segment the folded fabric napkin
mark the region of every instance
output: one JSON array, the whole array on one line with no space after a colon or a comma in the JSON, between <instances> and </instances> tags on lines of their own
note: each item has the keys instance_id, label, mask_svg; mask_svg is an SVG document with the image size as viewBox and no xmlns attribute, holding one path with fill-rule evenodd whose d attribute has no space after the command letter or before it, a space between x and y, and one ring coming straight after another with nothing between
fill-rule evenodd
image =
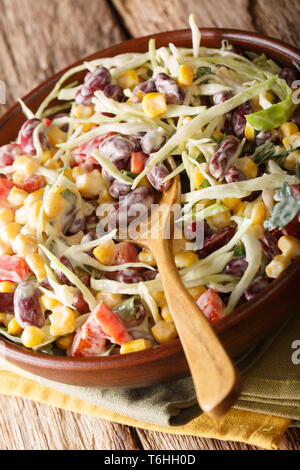
<instances>
[{"instance_id":1,"label":"folded fabric napkin","mask_svg":"<svg viewBox=\"0 0 300 470\"><path fill-rule=\"evenodd\" d=\"M239 441L269 449L277 448L284 432L289 425L300 426L300 366L292 357L294 351L291 344L300 339L300 315L298 314L274 337L239 360L237 365L243 373L243 391L234 408L224 417L218 420L214 420L201 413L196 401L192 380L188 378L152 387L140 389L111 389L87 388L62 384L44 379L25 372L0 359L0 393L24 397L74 411L145 429L185 435L193 435L218 439Z\"/></svg>"}]
</instances>

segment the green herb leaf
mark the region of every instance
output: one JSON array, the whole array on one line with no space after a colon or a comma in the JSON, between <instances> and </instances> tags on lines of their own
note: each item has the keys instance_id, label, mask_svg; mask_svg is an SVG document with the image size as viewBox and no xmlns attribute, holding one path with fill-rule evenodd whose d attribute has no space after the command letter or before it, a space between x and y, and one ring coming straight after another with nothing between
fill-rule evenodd
<instances>
[{"instance_id":1,"label":"green herb leaf","mask_svg":"<svg viewBox=\"0 0 300 470\"><path fill-rule=\"evenodd\" d=\"M76 202L77 196L68 188L61 192L60 191L60 195L69 202L71 206L74 206Z\"/></svg>"},{"instance_id":2,"label":"green herb leaf","mask_svg":"<svg viewBox=\"0 0 300 470\"><path fill-rule=\"evenodd\" d=\"M234 256L237 257L245 256L246 254L244 245L240 240L234 247Z\"/></svg>"},{"instance_id":3,"label":"green herb leaf","mask_svg":"<svg viewBox=\"0 0 300 470\"><path fill-rule=\"evenodd\" d=\"M113 309L114 312L126 323L130 322L130 320L134 319L135 321L136 317L136 313L135 301L137 298L137 296L132 296L124 301L114 308Z\"/></svg>"},{"instance_id":4,"label":"green herb leaf","mask_svg":"<svg viewBox=\"0 0 300 470\"><path fill-rule=\"evenodd\" d=\"M210 67L203 66L199 66L201 67L198 67L195 73L194 81L205 75L213 73L212 72Z\"/></svg>"},{"instance_id":5,"label":"green herb leaf","mask_svg":"<svg viewBox=\"0 0 300 470\"><path fill-rule=\"evenodd\" d=\"M291 188L287 182L284 182L281 188L277 190L273 199L278 202L270 209L270 217L264 222L264 226L268 231L272 231L276 228L282 229L288 225L297 215L300 211L300 201L295 198L292 193Z\"/></svg>"}]
</instances>

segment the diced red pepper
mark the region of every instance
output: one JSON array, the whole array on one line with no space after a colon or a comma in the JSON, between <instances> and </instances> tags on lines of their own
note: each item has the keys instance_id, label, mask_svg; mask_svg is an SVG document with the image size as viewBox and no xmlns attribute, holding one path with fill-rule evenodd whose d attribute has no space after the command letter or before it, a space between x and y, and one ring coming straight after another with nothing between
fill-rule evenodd
<instances>
[{"instance_id":1,"label":"diced red pepper","mask_svg":"<svg viewBox=\"0 0 300 470\"><path fill-rule=\"evenodd\" d=\"M48 126L49 128L52 123L52 120L47 118L43 118L42 120L48 129Z\"/></svg>"},{"instance_id":2,"label":"diced red pepper","mask_svg":"<svg viewBox=\"0 0 300 470\"><path fill-rule=\"evenodd\" d=\"M24 258L14 255L12 256L8 255L0 256L0 281L9 281L13 282L18 283L26 281L31 274L31 272Z\"/></svg>"},{"instance_id":3,"label":"diced red pepper","mask_svg":"<svg viewBox=\"0 0 300 470\"><path fill-rule=\"evenodd\" d=\"M0 178L0 208L10 208L11 206L7 199L10 191L15 185L13 182L5 178Z\"/></svg>"},{"instance_id":4,"label":"diced red pepper","mask_svg":"<svg viewBox=\"0 0 300 470\"><path fill-rule=\"evenodd\" d=\"M146 164L146 160L150 157L141 151L138 152L133 152L131 156L130 163L130 170L132 173L139 174L144 170Z\"/></svg>"},{"instance_id":5,"label":"diced red pepper","mask_svg":"<svg viewBox=\"0 0 300 470\"><path fill-rule=\"evenodd\" d=\"M105 351L106 339L103 332L101 325L96 315L96 313L94 310L89 316L87 320L80 328L77 332L74 339L68 354L75 357L96 357L101 355Z\"/></svg>"},{"instance_id":6,"label":"diced red pepper","mask_svg":"<svg viewBox=\"0 0 300 470\"><path fill-rule=\"evenodd\" d=\"M25 178L22 187L26 192L31 193L36 191L42 188L46 185L45 179L43 176L34 174Z\"/></svg>"},{"instance_id":7,"label":"diced red pepper","mask_svg":"<svg viewBox=\"0 0 300 470\"><path fill-rule=\"evenodd\" d=\"M116 134L114 132L110 132L110 133L100 135L82 144L74 149L71 153L72 159L75 166L77 165L81 165L85 163L86 159L92 160L93 162L98 163L92 156L91 158L91 153L96 149L98 149L100 144L106 139L111 136Z\"/></svg>"},{"instance_id":8,"label":"diced red pepper","mask_svg":"<svg viewBox=\"0 0 300 470\"><path fill-rule=\"evenodd\" d=\"M120 242L116 247L116 249L112 265L119 265L127 263L137 262L138 260L138 255L137 250L134 244L126 242Z\"/></svg>"},{"instance_id":9,"label":"diced red pepper","mask_svg":"<svg viewBox=\"0 0 300 470\"><path fill-rule=\"evenodd\" d=\"M225 309L225 305L220 297L215 290L210 288L201 295L197 300L197 304L204 314L208 319L210 323L214 323L220 320L224 315Z\"/></svg>"},{"instance_id":10,"label":"diced red pepper","mask_svg":"<svg viewBox=\"0 0 300 470\"><path fill-rule=\"evenodd\" d=\"M95 314L97 319L101 325L104 335L113 343L120 345L127 343L133 339L122 320L111 310L106 306L102 301L93 313Z\"/></svg>"}]
</instances>

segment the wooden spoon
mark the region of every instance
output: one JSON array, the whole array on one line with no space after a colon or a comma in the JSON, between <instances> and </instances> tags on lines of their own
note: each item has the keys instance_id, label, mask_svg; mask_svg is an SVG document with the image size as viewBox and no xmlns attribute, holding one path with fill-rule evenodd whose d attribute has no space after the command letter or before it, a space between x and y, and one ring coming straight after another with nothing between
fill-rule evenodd
<instances>
[{"instance_id":1,"label":"wooden spoon","mask_svg":"<svg viewBox=\"0 0 300 470\"><path fill-rule=\"evenodd\" d=\"M181 187L178 175L173 181L172 186L162 194L159 204L163 210L154 209L151 214L151 225L149 216L144 230L134 237L135 243L150 250L156 260L166 298L178 332L192 376L198 401L202 410L213 417L219 417L225 414L235 401L240 393L241 385L239 374L208 321L199 308L181 281L174 259L172 244L173 239L172 235L166 238L164 235L168 227L174 226L170 221L172 205L180 200ZM169 158L170 165L174 168L175 162ZM150 231L156 234L155 239L150 237Z\"/></svg>"}]
</instances>

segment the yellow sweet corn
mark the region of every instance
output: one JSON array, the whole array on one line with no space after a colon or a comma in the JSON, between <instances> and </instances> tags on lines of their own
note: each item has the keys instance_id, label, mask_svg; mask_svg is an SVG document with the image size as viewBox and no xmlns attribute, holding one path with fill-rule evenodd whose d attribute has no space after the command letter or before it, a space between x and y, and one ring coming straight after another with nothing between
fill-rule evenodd
<instances>
[{"instance_id":1,"label":"yellow sweet corn","mask_svg":"<svg viewBox=\"0 0 300 470\"><path fill-rule=\"evenodd\" d=\"M241 202L241 199L237 198L224 198L222 201L223 204L230 210L232 210L236 209Z\"/></svg>"},{"instance_id":2,"label":"yellow sweet corn","mask_svg":"<svg viewBox=\"0 0 300 470\"><path fill-rule=\"evenodd\" d=\"M121 355L133 353L152 348L152 344L150 341L143 338L140 338L129 342L122 345L120 349L120 353Z\"/></svg>"},{"instance_id":3,"label":"yellow sweet corn","mask_svg":"<svg viewBox=\"0 0 300 470\"><path fill-rule=\"evenodd\" d=\"M48 317L51 323L50 331L51 335L55 336L59 336L73 333L76 329L76 325L75 316L73 312L69 307L63 306L58 306L54 308L54 309L52 314Z\"/></svg>"},{"instance_id":4,"label":"yellow sweet corn","mask_svg":"<svg viewBox=\"0 0 300 470\"><path fill-rule=\"evenodd\" d=\"M29 194L25 191L14 186L11 190L8 196L8 201L13 205L19 207L21 207L24 203L28 195Z\"/></svg>"},{"instance_id":5,"label":"yellow sweet corn","mask_svg":"<svg viewBox=\"0 0 300 470\"><path fill-rule=\"evenodd\" d=\"M32 272L34 273L39 282L41 282L46 276L45 264L43 258L37 253L31 253L26 256L25 259Z\"/></svg>"},{"instance_id":6,"label":"yellow sweet corn","mask_svg":"<svg viewBox=\"0 0 300 470\"><path fill-rule=\"evenodd\" d=\"M289 259L294 259L300 256L300 241L293 237L289 236L281 236L278 242L278 247L282 252L283 255Z\"/></svg>"},{"instance_id":7,"label":"yellow sweet corn","mask_svg":"<svg viewBox=\"0 0 300 470\"><path fill-rule=\"evenodd\" d=\"M25 328L23 332L21 337L23 345L28 348L32 348L41 344L43 340L44 336L43 331L39 328L34 326L30 326L26 328Z\"/></svg>"},{"instance_id":8,"label":"yellow sweet corn","mask_svg":"<svg viewBox=\"0 0 300 470\"><path fill-rule=\"evenodd\" d=\"M94 249L93 253L96 259L101 263L106 265L110 265L112 263L115 252L115 245L113 240L109 239L99 245Z\"/></svg>"},{"instance_id":9,"label":"yellow sweet corn","mask_svg":"<svg viewBox=\"0 0 300 470\"><path fill-rule=\"evenodd\" d=\"M300 150L295 150L287 155L284 160L283 163L283 167L289 171L293 173L296 171L297 165L298 164L300 163Z\"/></svg>"},{"instance_id":10,"label":"yellow sweet corn","mask_svg":"<svg viewBox=\"0 0 300 470\"><path fill-rule=\"evenodd\" d=\"M212 135L213 135L214 138L219 140L223 138L224 134L219 130L215 130Z\"/></svg>"},{"instance_id":11,"label":"yellow sweet corn","mask_svg":"<svg viewBox=\"0 0 300 470\"><path fill-rule=\"evenodd\" d=\"M49 192L44 201L44 211L46 215L49 219L52 219L56 217L66 208L68 203L67 202L65 198L64 198L59 194L55 192L51 191L52 192Z\"/></svg>"},{"instance_id":12,"label":"yellow sweet corn","mask_svg":"<svg viewBox=\"0 0 300 470\"><path fill-rule=\"evenodd\" d=\"M75 181L79 176L86 174L87 174L87 171L83 168L85 167L79 166L75 166L72 170L72 176Z\"/></svg>"},{"instance_id":13,"label":"yellow sweet corn","mask_svg":"<svg viewBox=\"0 0 300 470\"><path fill-rule=\"evenodd\" d=\"M207 218L207 222L215 228L217 229L226 227L226 226L230 225L231 221L231 214L229 210L222 212L213 216Z\"/></svg>"},{"instance_id":14,"label":"yellow sweet corn","mask_svg":"<svg viewBox=\"0 0 300 470\"><path fill-rule=\"evenodd\" d=\"M273 278L278 278L285 270L289 265L291 262L290 258L287 257L283 255L276 255L270 263L266 266L265 271L268 277Z\"/></svg>"},{"instance_id":15,"label":"yellow sweet corn","mask_svg":"<svg viewBox=\"0 0 300 470\"><path fill-rule=\"evenodd\" d=\"M52 159L56 152L55 151L50 149L47 149L43 151L43 154L41 162L44 165L48 160Z\"/></svg>"},{"instance_id":16,"label":"yellow sweet corn","mask_svg":"<svg viewBox=\"0 0 300 470\"><path fill-rule=\"evenodd\" d=\"M30 156L24 155L19 157L14 161L13 166L13 170L17 172L21 172L23 174L27 176L31 175L35 173L39 167L39 161L37 158Z\"/></svg>"},{"instance_id":17,"label":"yellow sweet corn","mask_svg":"<svg viewBox=\"0 0 300 470\"><path fill-rule=\"evenodd\" d=\"M161 316L163 320L170 323L174 323L174 321L171 313L169 308L167 304L161 308Z\"/></svg>"},{"instance_id":18,"label":"yellow sweet corn","mask_svg":"<svg viewBox=\"0 0 300 470\"><path fill-rule=\"evenodd\" d=\"M14 183L18 186L22 186L24 182L26 176L23 172L19 171L14 171L13 176L12 174L12 179Z\"/></svg>"},{"instance_id":19,"label":"yellow sweet corn","mask_svg":"<svg viewBox=\"0 0 300 470\"><path fill-rule=\"evenodd\" d=\"M87 198L90 199L97 197L101 192L104 185L104 181L102 175L99 170L95 169L90 173L86 174L82 174L76 177L76 186L82 195Z\"/></svg>"},{"instance_id":20,"label":"yellow sweet corn","mask_svg":"<svg viewBox=\"0 0 300 470\"><path fill-rule=\"evenodd\" d=\"M18 323L14 317L8 324L7 329L8 327L8 332L10 335L17 336L21 334L23 330L23 329Z\"/></svg>"},{"instance_id":21,"label":"yellow sweet corn","mask_svg":"<svg viewBox=\"0 0 300 470\"><path fill-rule=\"evenodd\" d=\"M188 87L192 85L193 83L194 75L194 71L193 67L184 64L180 66L177 80L179 84L183 87Z\"/></svg>"},{"instance_id":22,"label":"yellow sweet corn","mask_svg":"<svg viewBox=\"0 0 300 470\"><path fill-rule=\"evenodd\" d=\"M194 300L196 300L207 290L205 286L201 285L201 286L194 287L192 288L188 288L189 293L190 293Z\"/></svg>"},{"instance_id":23,"label":"yellow sweet corn","mask_svg":"<svg viewBox=\"0 0 300 470\"><path fill-rule=\"evenodd\" d=\"M154 325L151 330L154 337L159 344L162 344L167 343L173 340L178 337L177 331L174 324L164 321L160 321Z\"/></svg>"},{"instance_id":24,"label":"yellow sweet corn","mask_svg":"<svg viewBox=\"0 0 300 470\"><path fill-rule=\"evenodd\" d=\"M56 298L47 296L48 295L42 295L40 299L41 304L45 310L53 311L57 306L61 307L63 306Z\"/></svg>"},{"instance_id":25,"label":"yellow sweet corn","mask_svg":"<svg viewBox=\"0 0 300 470\"><path fill-rule=\"evenodd\" d=\"M138 74L135 70L131 69L125 71L120 74L117 81L119 86L120 86L124 89L128 89L126 88L132 89L138 85L139 83L139 78Z\"/></svg>"},{"instance_id":26,"label":"yellow sweet corn","mask_svg":"<svg viewBox=\"0 0 300 470\"><path fill-rule=\"evenodd\" d=\"M63 165L62 162L53 158L51 159L49 159L44 165L47 169L56 170L61 169Z\"/></svg>"},{"instance_id":27,"label":"yellow sweet corn","mask_svg":"<svg viewBox=\"0 0 300 470\"><path fill-rule=\"evenodd\" d=\"M248 206L248 202L246 201L244 201L240 203L234 210L234 215L239 216L243 216L247 206Z\"/></svg>"},{"instance_id":28,"label":"yellow sweet corn","mask_svg":"<svg viewBox=\"0 0 300 470\"><path fill-rule=\"evenodd\" d=\"M283 137L283 138L291 136L299 132L298 125L293 122L286 122L282 124L279 129Z\"/></svg>"},{"instance_id":29,"label":"yellow sweet corn","mask_svg":"<svg viewBox=\"0 0 300 470\"><path fill-rule=\"evenodd\" d=\"M165 295L163 291L156 291L152 293L152 296L158 306L158 307L163 308L167 303Z\"/></svg>"},{"instance_id":30,"label":"yellow sweet corn","mask_svg":"<svg viewBox=\"0 0 300 470\"><path fill-rule=\"evenodd\" d=\"M7 316L5 315L7 314L1 313L0 314L0 324L1 324L5 325Z\"/></svg>"},{"instance_id":31,"label":"yellow sweet corn","mask_svg":"<svg viewBox=\"0 0 300 470\"><path fill-rule=\"evenodd\" d=\"M94 113L95 112L94 105L88 105L82 106L84 105L77 105L79 106L75 106L73 112L75 118L80 119L89 119Z\"/></svg>"},{"instance_id":32,"label":"yellow sweet corn","mask_svg":"<svg viewBox=\"0 0 300 470\"><path fill-rule=\"evenodd\" d=\"M15 214L13 210L9 209L1 209L0 212L0 225L1 227L10 224L8 223L13 223L15 219Z\"/></svg>"},{"instance_id":33,"label":"yellow sweet corn","mask_svg":"<svg viewBox=\"0 0 300 470\"><path fill-rule=\"evenodd\" d=\"M12 255L13 253L12 249L10 244L3 242L0 238L0 256L7 255Z\"/></svg>"},{"instance_id":34,"label":"yellow sweet corn","mask_svg":"<svg viewBox=\"0 0 300 470\"><path fill-rule=\"evenodd\" d=\"M72 176L72 172L71 168L66 168L63 173L65 177L71 180L72 181L73 181Z\"/></svg>"},{"instance_id":35,"label":"yellow sweet corn","mask_svg":"<svg viewBox=\"0 0 300 470\"><path fill-rule=\"evenodd\" d=\"M20 256L25 258L28 255L36 253L38 249L37 243L36 239L31 236L22 234L23 233L19 233L14 240L12 244L12 247L15 253Z\"/></svg>"},{"instance_id":36,"label":"yellow sweet corn","mask_svg":"<svg viewBox=\"0 0 300 470\"><path fill-rule=\"evenodd\" d=\"M0 292L3 293L14 293L16 289L17 285L16 283L8 281L3 281L1 282L0 283Z\"/></svg>"},{"instance_id":37,"label":"yellow sweet corn","mask_svg":"<svg viewBox=\"0 0 300 470\"><path fill-rule=\"evenodd\" d=\"M242 171L250 178L256 178L258 173L258 167L255 162L248 157L242 157L237 160L237 167Z\"/></svg>"},{"instance_id":38,"label":"yellow sweet corn","mask_svg":"<svg viewBox=\"0 0 300 470\"><path fill-rule=\"evenodd\" d=\"M121 303L123 299L121 294L108 293L102 292L98 292L96 296L97 302L99 302L99 304L102 300L106 305L108 307L111 309L115 307Z\"/></svg>"},{"instance_id":39,"label":"yellow sweet corn","mask_svg":"<svg viewBox=\"0 0 300 470\"><path fill-rule=\"evenodd\" d=\"M98 199L98 204L100 205L106 203L115 202L115 200L110 194L107 188L104 188L102 192L102 193Z\"/></svg>"},{"instance_id":40,"label":"yellow sweet corn","mask_svg":"<svg viewBox=\"0 0 300 470\"><path fill-rule=\"evenodd\" d=\"M267 213L266 208L263 202L264 201L260 201L256 203L255 203L252 210L251 214L252 220L252 226L258 225L262 225L267 216Z\"/></svg>"},{"instance_id":41,"label":"yellow sweet corn","mask_svg":"<svg viewBox=\"0 0 300 470\"><path fill-rule=\"evenodd\" d=\"M34 204L35 202L40 201L44 198L43 197L45 189L43 188L40 189L28 195L25 202L26 206L28 206L28 207Z\"/></svg>"},{"instance_id":42,"label":"yellow sweet corn","mask_svg":"<svg viewBox=\"0 0 300 470\"><path fill-rule=\"evenodd\" d=\"M66 351L70 348L73 342L75 334L72 334L71 335L63 336L57 339L55 343L57 347L61 350Z\"/></svg>"},{"instance_id":43,"label":"yellow sweet corn","mask_svg":"<svg viewBox=\"0 0 300 470\"><path fill-rule=\"evenodd\" d=\"M283 142L284 147L287 149L296 148L300 147L300 132L298 132L296 133L284 138L282 142Z\"/></svg>"},{"instance_id":44,"label":"yellow sweet corn","mask_svg":"<svg viewBox=\"0 0 300 470\"><path fill-rule=\"evenodd\" d=\"M36 228L38 224L41 208L43 203L41 202L43 201L36 201L29 209L27 213L27 218L28 222L27 223L31 228L36 229Z\"/></svg>"},{"instance_id":45,"label":"yellow sweet corn","mask_svg":"<svg viewBox=\"0 0 300 470\"><path fill-rule=\"evenodd\" d=\"M199 259L197 254L191 251L181 251L183 252L176 253L175 256L175 263L177 267L179 269L191 266L196 263Z\"/></svg>"},{"instance_id":46,"label":"yellow sweet corn","mask_svg":"<svg viewBox=\"0 0 300 470\"><path fill-rule=\"evenodd\" d=\"M167 112L167 108L166 95L162 93L149 93L144 96L142 103L144 112L148 117L153 118L157 118L161 116Z\"/></svg>"},{"instance_id":47,"label":"yellow sweet corn","mask_svg":"<svg viewBox=\"0 0 300 470\"><path fill-rule=\"evenodd\" d=\"M151 266L156 266L156 262L151 252L142 250L138 255L138 261L142 263L145 263Z\"/></svg>"},{"instance_id":48,"label":"yellow sweet corn","mask_svg":"<svg viewBox=\"0 0 300 470\"><path fill-rule=\"evenodd\" d=\"M50 129L47 134L48 142L49 142L51 146L56 147L57 145L65 142L67 138L67 134L57 127L54 127Z\"/></svg>"},{"instance_id":49,"label":"yellow sweet corn","mask_svg":"<svg viewBox=\"0 0 300 470\"><path fill-rule=\"evenodd\" d=\"M20 232L22 227L21 226L20 224L16 223L11 223L6 226L2 228L1 233L1 238L3 242L8 244L12 244L17 236Z\"/></svg>"},{"instance_id":50,"label":"yellow sweet corn","mask_svg":"<svg viewBox=\"0 0 300 470\"><path fill-rule=\"evenodd\" d=\"M255 136L255 130L247 121L245 129L245 136L248 141L253 141Z\"/></svg>"},{"instance_id":51,"label":"yellow sweet corn","mask_svg":"<svg viewBox=\"0 0 300 470\"><path fill-rule=\"evenodd\" d=\"M200 169L196 167L194 173L194 185L196 190L201 189L201 186L205 178Z\"/></svg>"}]
</instances>

